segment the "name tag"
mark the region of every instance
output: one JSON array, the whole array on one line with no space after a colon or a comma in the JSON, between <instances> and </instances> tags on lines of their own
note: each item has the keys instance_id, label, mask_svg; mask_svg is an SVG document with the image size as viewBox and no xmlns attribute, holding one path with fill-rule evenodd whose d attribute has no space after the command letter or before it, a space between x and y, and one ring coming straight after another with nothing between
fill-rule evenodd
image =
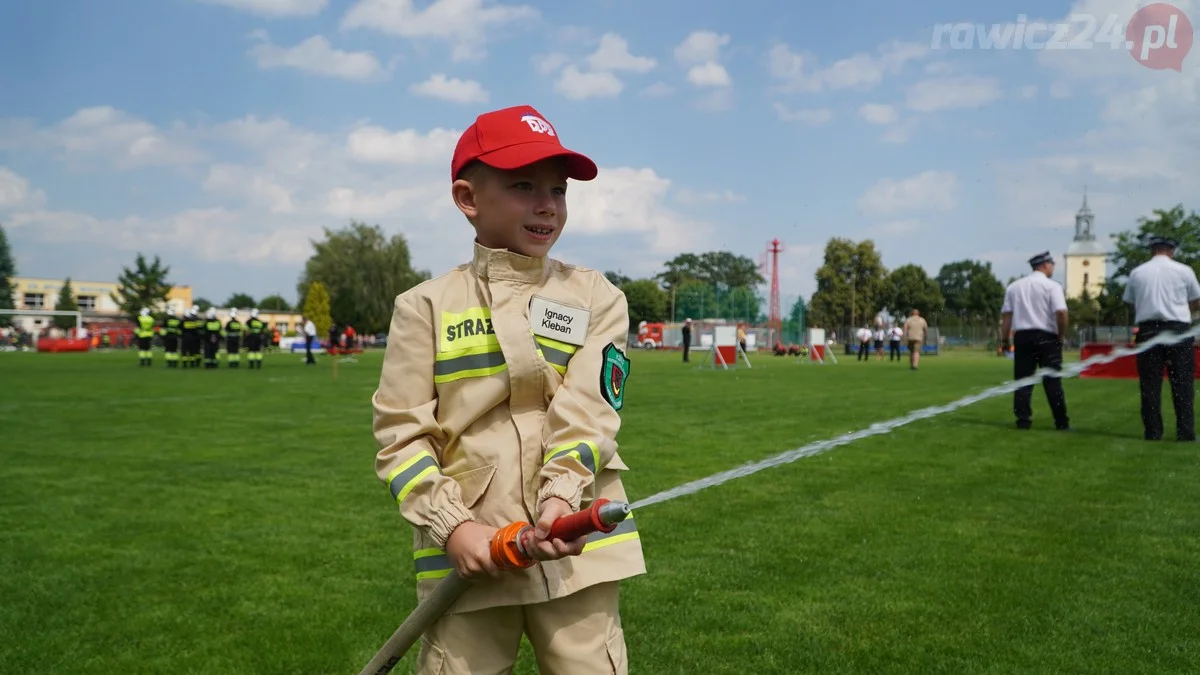
<instances>
[{"instance_id":1,"label":"name tag","mask_svg":"<svg viewBox=\"0 0 1200 675\"><path fill-rule=\"evenodd\" d=\"M535 295L530 303L530 325L535 335L557 340L571 345L580 346L584 345L590 319L590 310L567 305L549 300Z\"/></svg>"}]
</instances>

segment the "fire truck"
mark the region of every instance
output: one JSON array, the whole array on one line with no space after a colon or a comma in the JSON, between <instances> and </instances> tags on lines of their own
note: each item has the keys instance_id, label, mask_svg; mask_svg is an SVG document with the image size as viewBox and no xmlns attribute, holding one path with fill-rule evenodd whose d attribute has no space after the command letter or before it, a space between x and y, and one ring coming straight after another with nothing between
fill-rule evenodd
<instances>
[{"instance_id":1,"label":"fire truck","mask_svg":"<svg viewBox=\"0 0 1200 675\"><path fill-rule=\"evenodd\" d=\"M660 322L649 322L641 321L639 325L637 337L637 346L646 349L658 349L664 347L664 332L667 324Z\"/></svg>"}]
</instances>

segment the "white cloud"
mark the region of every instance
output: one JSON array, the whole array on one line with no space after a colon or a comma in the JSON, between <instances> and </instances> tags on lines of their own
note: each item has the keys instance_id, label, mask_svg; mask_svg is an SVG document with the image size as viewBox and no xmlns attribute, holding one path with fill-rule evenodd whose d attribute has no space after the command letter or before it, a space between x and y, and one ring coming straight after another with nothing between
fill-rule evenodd
<instances>
[{"instance_id":1,"label":"white cloud","mask_svg":"<svg viewBox=\"0 0 1200 675\"><path fill-rule=\"evenodd\" d=\"M697 192L691 190L686 188L681 188L675 192L675 199L681 203L687 205L708 204L724 202L744 202L746 199L745 195L738 194L730 190Z\"/></svg>"},{"instance_id":2,"label":"white cloud","mask_svg":"<svg viewBox=\"0 0 1200 675\"><path fill-rule=\"evenodd\" d=\"M587 58L588 65L595 71L628 71L636 73L646 73L655 68L657 63L654 59L647 57L638 57L630 53L628 42L619 35L612 33L607 33L602 36L597 50Z\"/></svg>"},{"instance_id":3,"label":"white cloud","mask_svg":"<svg viewBox=\"0 0 1200 675\"><path fill-rule=\"evenodd\" d=\"M693 85L699 87L729 87L733 82L727 70L719 61L721 48L730 43L730 35L701 30L692 32L674 50L674 56L680 65L688 68L687 79ZM723 95L717 95L701 101L701 107L718 108L725 107L728 98Z\"/></svg>"},{"instance_id":4,"label":"white cloud","mask_svg":"<svg viewBox=\"0 0 1200 675\"><path fill-rule=\"evenodd\" d=\"M915 232L921 229L922 225L920 221L913 219L906 219L902 220L895 220L877 224L870 227L865 231L869 236L878 237L887 237L898 236Z\"/></svg>"},{"instance_id":5,"label":"white cloud","mask_svg":"<svg viewBox=\"0 0 1200 675\"><path fill-rule=\"evenodd\" d=\"M555 52L554 53L535 55L531 60L536 70L543 75L548 75L559 70L569 63L570 59L566 54Z\"/></svg>"},{"instance_id":6,"label":"white cloud","mask_svg":"<svg viewBox=\"0 0 1200 675\"><path fill-rule=\"evenodd\" d=\"M1200 159L1193 150L1200 145L1200 129L1194 121L1200 100L1200 72L1190 54L1182 72L1144 69L1126 49L1110 50L1104 43L1091 50L1048 50L1037 52L1037 62L1053 80L1047 92L1054 98L1089 97L1088 106L1097 111L1097 119L1087 121L1073 137L1055 137L1054 151L993 165L1002 210L997 215L1002 227L1031 229L1030 251L1022 251L1024 256L1070 237L1085 184L1089 203L1096 215L1096 232L1103 243L1109 244L1108 234L1137 227L1137 218L1179 203L1190 209L1189 199L1200 191ZM1074 3L1059 20L1067 22L1070 15L1114 16L1122 27L1141 4L1126 0L1083 0ZM1200 1L1182 0L1171 4L1193 17L1200 15Z\"/></svg>"},{"instance_id":7,"label":"white cloud","mask_svg":"<svg viewBox=\"0 0 1200 675\"><path fill-rule=\"evenodd\" d=\"M620 94L624 87L623 83L614 75L608 72L581 72L575 65L568 65L562 72L555 85L555 90L572 100L583 100L593 98L615 98Z\"/></svg>"},{"instance_id":8,"label":"white cloud","mask_svg":"<svg viewBox=\"0 0 1200 675\"><path fill-rule=\"evenodd\" d=\"M45 201L45 194L40 190L32 188L29 181L6 167L0 166L0 213L5 213L27 209L37 210L43 208Z\"/></svg>"},{"instance_id":9,"label":"white cloud","mask_svg":"<svg viewBox=\"0 0 1200 675\"><path fill-rule=\"evenodd\" d=\"M774 107L780 119L787 122L798 122L809 125L821 125L829 122L832 118L832 111L826 108L818 109L793 109L786 105L776 102Z\"/></svg>"},{"instance_id":10,"label":"white cloud","mask_svg":"<svg viewBox=\"0 0 1200 675\"><path fill-rule=\"evenodd\" d=\"M573 184L569 193L570 209L567 230L590 235L615 234L641 234L650 239L651 249L657 253L678 251L711 233L711 228L704 224L691 221L665 207L663 203L672 182L649 168L623 168L602 168L594 181Z\"/></svg>"},{"instance_id":11,"label":"white cloud","mask_svg":"<svg viewBox=\"0 0 1200 675\"><path fill-rule=\"evenodd\" d=\"M826 90L854 89L866 91L881 83L885 75L894 75L900 73L908 62L923 58L928 52L928 47L923 44L893 42L880 47L875 54L859 53L837 61L825 68L819 67L814 54L793 52L787 44L777 44L768 52L768 71L779 83L776 87L777 91L814 93Z\"/></svg>"},{"instance_id":12,"label":"white cloud","mask_svg":"<svg viewBox=\"0 0 1200 675\"><path fill-rule=\"evenodd\" d=\"M448 78L443 74L438 73L430 76L429 80L410 86L410 92L421 96L459 103L483 103L489 101L489 94L479 82L472 80L465 80L454 78Z\"/></svg>"},{"instance_id":13,"label":"white cloud","mask_svg":"<svg viewBox=\"0 0 1200 675\"><path fill-rule=\"evenodd\" d=\"M687 66L717 61L720 57L720 49L729 44L732 38L727 34L719 34L712 31L700 30L690 33L674 50L674 55L680 65Z\"/></svg>"},{"instance_id":14,"label":"white cloud","mask_svg":"<svg viewBox=\"0 0 1200 675\"><path fill-rule=\"evenodd\" d=\"M911 109L923 112L931 112L948 109L977 108L997 100L1003 96L1001 85L996 79L974 76L951 76L921 80L907 89L906 105Z\"/></svg>"},{"instance_id":15,"label":"white cloud","mask_svg":"<svg viewBox=\"0 0 1200 675\"><path fill-rule=\"evenodd\" d=\"M508 5L488 0L435 0L423 9L416 9L414 0L358 0L344 15L340 25L343 30L366 29L378 31L388 35L413 39L426 38L446 41L453 46L451 57L456 61L481 59L485 54L484 46L489 35L507 25L539 19L540 14L534 7L527 5Z\"/></svg>"},{"instance_id":16,"label":"white cloud","mask_svg":"<svg viewBox=\"0 0 1200 675\"><path fill-rule=\"evenodd\" d=\"M718 63L710 61L690 68L687 75L688 82L699 87L725 87L730 85L732 81L726 69Z\"/></svg>"},{"instance_id":17,"label":"white cloud","mask_svg":"<svg viewBox=\"0 0 1200 675\"><path fill-rule=\"evenodd\" d=\"M264 69L290 68L319 75L359 82L381 81L387 78L389 73L374 55L368 52L348 52L335 49L325 37L319 35L310 37L292 47L283 47L271 43L264 32L256 31L255 36L262 41L249 50L248 54L254 57L259 68Z\"/></svg>"},{"instance_id":18,"label":"white cloud","mask_svg":"<svg viewBox=\"0 0 1200 675\"><path fill-rule=\"evenodd\" d=\"M658 98L666 97L674 93L675 89L667 83L661 82L657 82L648 86L641 91L642 95L647 97Z\"/></svg>"},{"instance_id":19,"label":"white cloud","mask_svg":"<svg viewBox=\"0 0 1200 675\"><path fill-rule=\"evenodd\" d=\"M329 0L199 0L210 4L221 5L270 18L315 16L323 11L329 5Z\"/></svg>"},{"instance_id":20,"label":"white cloud","mask_svg":"<svg viewBox=\"0 0 1200 675\"><path fill-rule=\"evenodd\" d=\"M898 115L895 108L891 105L879 104L865 104L859 108L859 112L863 119L872 124L879 125L888 125L896 123L898 119Z\"/></svg>"},{"instance_id":21,"label":"white cloud","mask_svg":"<svg viewBox=\"0 0 1200 675\"><path fill-rule=\"evenodd\" d=\"M950 211L956 206L957 178L953 172L929 170L901 180L886 178L880 180L870 187L859 199L858 206L867 215L890 215L901 212L933 210L938 211Z\"/></svg>"},{"instance_id":22,"label":"white cloud","mask_svg":"<svg viewBox=\"0 0 1200 675\"><path fill-rule=\"evenodd\" d=\"M141 215L135 206L125 216L103 217L55 202L71 195L46 195L14 172L0 169L0 206L6 224L28 251L46 251L63 244L86 247L88 259L62 263L80 268L114 266L136 250L155 250L179 269L195 274L233 263L241 266L236 290L217 278L185 278L208 294L261 290L246 281L258 274L275 274L270 284L277 290L293 282L295 270L311 253L310 239L320 239L321 229L352 218L382 225L387 233L404 233L420 266L438 275L469 256L471 231L449 199L448 162L460 132L446 129L389 129L372 124L321 133L296 126L285 119L250 117L197 126L171 125L171 135L190 142L223 161L205 164L201 173L188 166L172 176L194 187L193 201L164 216ZM671 210L666 200L673 197L671 181L649 168L604 167L596 181L571 185L569 235L557 254L582 264L634 259L649 269L661 263L664 255L711 244L712 227ZM57 133L57 127L41 128L2 120L0 129L20 129L39 138Z\"/></svg>"},{"instance_id":23,"label":"white cloud","mask_svg":"<svg viewBox=\"0 0 1200 675\"><path fill-rule=\"evenodd\" d=\"M1028 100L1035 98L1038 91L1037 85L1026 85L1019 88L1017 92L1017 97L1021 99Z\"/></svg>"},{"instance_id":24,"label":"white cloud","mask_svg":"<svg viewBox=\"0 0 1200 675\"><path fill-rule=\"evenodd\" d=\"M53 127L39 128L34 123L18 120L6 120L0 124L0 147L11 151L24 150L53 153L73 166L93 168L93 162L100 162L102 166L128 170L146 167L192 164L204 160L204 154L193 146L180 124L167 128L160 128L147 121L110 106L97 106L81 109Z\"/></svg>"},{"instance_id":25,"label":"white cloud","mask_svg":"<svg viewBox=\"0 0 1200 675\"><path fill-rule=\"evenodd\" d=\"M292 213L295 209L291 190L283 186L274 176L257 172L253 169L235 164L216 164L210 167L209 173L203 184L204 190L221 195L243 199L253 205L265 208L271 213L280 214Z\"/></svg>"},{"instance_id":26,"label":"white cloud","mask_svg":"<svg viewBox=\"0 0 1200 675\"><path fill-rule=\"evenodd\" d=\"M347 138L347 148L351 158L364 163L387 164L427 164L448 163L462 131L450 129L436 128L424 134L412 128L391 132L379 126L366 126L354 130Z\"/></svg>"}]
</instances>

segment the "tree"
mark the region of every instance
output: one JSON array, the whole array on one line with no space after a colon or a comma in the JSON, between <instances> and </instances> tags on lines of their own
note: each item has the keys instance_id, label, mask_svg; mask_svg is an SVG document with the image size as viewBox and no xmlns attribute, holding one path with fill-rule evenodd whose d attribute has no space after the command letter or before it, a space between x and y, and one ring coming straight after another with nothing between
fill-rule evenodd
<instances>
[{"instance_id":1,"label":"tree","mask_svg":"<svg viewBox=\"0 0 1200 675\"><path fill-rule=\"evenodd\" d=\"M1100 314L1100 307L1098 302L1091 297L1086 287L1078 297L1067 299L1068 314L1071 328L1077 330L1082 327L1095 325L1098 321Z\"/></svg>"},{"instance_id":2,"label":"tree","mask_svg":"<svg viewBox=\"0 0 1200 675\"><path fill-rule=\"evenodd\" d=\"M634 280L618 272L610 271L606 271L604 274L608 281L618 288L622 288Z\"/></svg>"},{"instance_id":3,"label":"tree","mask_svg":"<svg viewBox=\"0 0 1200 675\"><path fill-rule=\"evenodd\" d=\"M1153 209L1153 218L1139 217L1137 230L1121 232L1114 235L1115 249L1110 258L1115 267L1111 277L1120 280L1125 280L1134 268L1150 259L1151 254L1146 245L1147 238L1157 235L1174 239L1179 243L1173 259L1200 271L1200 217L1195 212L1185 213L1183 206L1179 204L1167 210Z\"/></svg>"},{"instance_id":4,"label":"tree","mask_svg":"<svg viewBox=\"0 0 1200 675\"><path fill-rule=\"evenodd\" d=\"M621 286L629 307L630 329L635 331L640 321L655 322L663 321L667 319L669 299L667 293L654 281L650 279L630 281Z\"/></svg>"},{"instance_id":5,"label":"tree","mask_svg":"<svg viewBox=\"0 0 1200 675\"><path fill-rule=\"evenodd\" d=\"M277 294L273 294L264 298L259 302L258 307L263 310L282 311L287 312L292 310L291 305L281 296Z\"/></svg>"},{"instance_id":6,"label":"tree","mask_svg":"<svg viewBox=\"0 0 1200 675\"><path fill-rule=\"evenodd\" d=\"M118 289L111 296L126 317L133 319L137 316L142 308L149 308L153 310L165 303L172 284L168 281L169 267L163 265L157 255L152 263L148 263L142 253L138 252L133 269L122 267L122 272L118 279Z\"/></svg>"},{"instance_id":7,"label":"tree","mask_svg":"<svg viewBox=\"0 0 1200 675\"><path fill-rule=\"evenodd\" d=\"M58 311L79 311L70 278L68 277L64 282L60 290L54 309ZM76 317L68 315L57 315L53 317L53 322L59 329L68 330L76 326Z\"/></svg>"},{"instance_id":8,"label":"tree","mask_svg":"<svg viewBox=\"0 0 1200 675\"><path fill-rule=\"evenodd\" d=\"M945 310L961 318L971 318L989 321L998 318L1003 301L1005 287L995 275L990 262L986 263L967 259L946 264L942 266L936 278L937 284L945 300Z\"/></svg>"},{"instance_id":9,"label":"tree","mask_svg":"<svg viewBox=\"0 0 1200 675\"><path fill-rule=\"evenodd\" d=\"M305 316L314 323L318 336L325 335L333 324L331 313L330 298L325 286L322 282L314 280L305 294L305 299L303 312Z\"/></svg>"},{"instance_id":10,"label":"tree","mask_svg":"<svg viewBox=\"0 0 1200 675\"><path fill-rule=\"evenodd\" d=\"M257 306L253 297L244 293L233 293L225 303L225 307L230 308L253 308Z\"/></svg>"},{"instance_id":11,"label":"tree","mask_svg":"<svg viewBox=\"0 0 1200 675\"><path fill-rule=\"evenodd\" d=\"M1131 306L1124 302L1123 298L1125 285L1110 277L1105 282L1097 299L1099 324L1107 326L1127 326L1131 324L1134 318Z\"/></svg>"},{"instance_id":12,"label":"tree","mask_svg":"<svg viewBox=\"0 0 1200 675\"><path fill-rule=\"evenodd\" d=\"M842 238L832 238L826 244L824 263L816 272L817 288L809 305L809 322L831 328L861 323L863 318L873 316L881 307L886 271L871 239L858 243Z\"/></svg>"},{"instance_id":13,"label":"tree","mask_svg":"<svg viewBox=\"0 0 1200 675\"><path fill-rule=\"evenodd\" d=\"M679 286L688 281L697 281L724 289L741 288L749 288L766 282L759 272L759 266L754 260L725 251L715 251L699 254L687 253L679 255L665 263L666 270L656 276L668 290Z\"/></svg>"},{"instance_id":14,"label":"tree","mask_svg":"<svg viewBox=\"0 0 1200 675\"><path fill-rule=\"evenodd\" d=\"M202 297L196 298L193 302L197 307L199 312L203 314L209 309L215 306L213 303L206 298Z\"/></svg>"},{"instance_id":15,"label":"tree","mask_svg":"<svg viewBox=\"0 0 1200 675\"><path fill-rule=\"evenodd\" d=\"M0 225L0 309L11 310L16 309L13 291L13 278L18 274L4 228ZM0 315L0 327L6 327L11 325L12 317L7 315Z\"/></svg>"},{"instance_id":16,"label":"tree","mask_svg":"<svg viewBox=\"0 0 1200 675\"><path fill-rule=\"evenodd\" d=\"M397 234L388 239L380 227L352 221L348 227L337 231L325 230L325 240L313 243L315 252L306 263L298 288L302 306L307 307L307 290L318 280L328 292L329 312L338 323L352 325L362 334L385 332L390 324L396 296L429 278L429 272L413 270L406 238Z\"/></svg>"},{"instance_id":17,"label":"tree","mask_svg":"<svg viewBox=\"0 0 1200 675\"><path fill-rule=\"evenodd\" d=\"M911 309L916 308L926 317L931 317L944 309L946 302L938 283L929 277L921 266L908 263L892 271L887 277L883 296L884 304L895 314L901 316L906 315Z\"/></svg>"}]
</instances>

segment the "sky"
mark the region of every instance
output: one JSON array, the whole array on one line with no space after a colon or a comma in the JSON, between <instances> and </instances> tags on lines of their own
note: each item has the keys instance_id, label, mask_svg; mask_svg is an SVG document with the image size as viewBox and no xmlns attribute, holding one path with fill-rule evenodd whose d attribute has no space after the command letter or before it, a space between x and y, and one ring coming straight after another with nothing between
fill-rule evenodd
<instances>
[{"instance_id":1,"label":"sky","mask_svg":"<svg viewBox=\"0 0 1200 675\"><path fill-rule=\"evenodd\" d=\"M437 275L468 259L473 233L450 199L449 161L458 136L482 111L531 104L554 125L564 143L598 162L599 178L569 187L569 222L552 255L572 263L637 277L653 275L676 253L727 250L759 261L773 238L783 243L778 270L784 306L815 291L815 274L828 238L873 239L889 269L914 262L934 275L943 263L969 258L992 261L1001 280L1027 272L1026 259L1042 250L1066 252L1085 187L1099 238L1135 227L1140 216L1200 197L1200 125L1196 123L1200 56L1189 53L1200 0L1177 1L1176 48L1128 49L1124 30L1144 2L1117 0L884 3L849 0L817 6L782 1L480 0L60 0L0 3L0 214L22 276L110 281L141 252L171 265L171 280L218 304L235 291L296 299L296 281L321 232L360 220L408 238L415 267ZM1014 27L1030 41L1002 39Z\"/></svg>"}]
</instances>

